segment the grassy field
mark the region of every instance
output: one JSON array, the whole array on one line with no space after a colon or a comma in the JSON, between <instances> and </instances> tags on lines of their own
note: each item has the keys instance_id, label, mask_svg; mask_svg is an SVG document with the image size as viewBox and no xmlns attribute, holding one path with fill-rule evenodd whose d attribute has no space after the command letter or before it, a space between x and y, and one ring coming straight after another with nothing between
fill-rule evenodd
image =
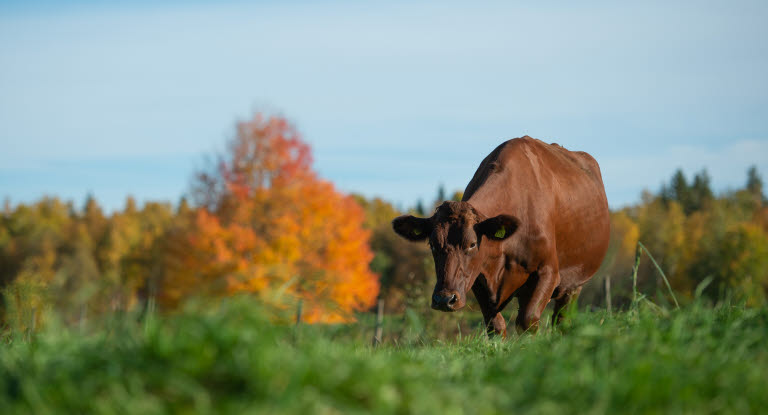
<instances>
[{"instance_id":1,"label":"grassy field","mask_svg":"<svg viewBox=\"0 0 768 415\"><path fill-rule=\"evenodd\" d=\"M373 349L370 345L370 330L361 323L347 326L323 327L273 325L263 319L258 307L242 299L228 301L219 306L193 309L175 316L139 321L132 315L108 317L96 327L66 329L52 324L36 333L7 334L0 348L0 414L104 413L137 414L168 413L429 413L448 414L477 413L740 413L768 412L768 308L753 309L731 306L708 308L697 304L667 313L650 308L609 315L601 312L581 312L560 330L546 329L536 335L513 335L508 340L487 340L479 331L447 342L425 334Z\"/></svg>"}]
</instances>

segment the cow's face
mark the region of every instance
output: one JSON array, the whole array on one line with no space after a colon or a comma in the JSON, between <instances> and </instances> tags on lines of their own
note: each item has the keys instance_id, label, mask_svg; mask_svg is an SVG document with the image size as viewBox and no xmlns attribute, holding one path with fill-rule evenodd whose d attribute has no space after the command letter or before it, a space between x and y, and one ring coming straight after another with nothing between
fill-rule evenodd
<instances>
[{"instance_id":1,"label":"cow's face","mask_svg":"<svg viewBox=\"0 0 768 415\"><path fill-rule=\"evenodd\" d=\"M455 311L461 309L466 303L466 295L480 272L484 257L493 248L488 245L498 244L513 234L518 226L519 220L513 216L501 215L491 218L485 218L467 202L444 202L431 218L418 218L411 216L400 216L393 221L393 228L398 234L411 241L428 241L431 247L434 259L437 279L432 298L432 308L443 311Z\"/></svg>"}]
</instances>

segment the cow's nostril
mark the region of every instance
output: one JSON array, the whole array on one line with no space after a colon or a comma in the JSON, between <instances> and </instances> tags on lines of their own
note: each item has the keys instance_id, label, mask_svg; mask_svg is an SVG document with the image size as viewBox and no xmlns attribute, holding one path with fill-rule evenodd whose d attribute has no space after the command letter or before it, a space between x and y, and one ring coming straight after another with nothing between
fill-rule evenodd
<instances>
[{"instance_id":1,"label":"cow's nostril","mask_svg":"<svg viewBox=\"0 0 768 415\"><path fill-rule=\"evenodd\" d=\"M448 300L447 304L450 306L453 306L458 300L458 298L456 294L453 294Z\"/></svg>"},{"instance_id":2,"label":"cow's nostril","mask_svg":"<svg viewBox=\"0 0 768 415\"><path fill-rule=\"evenodd\" d=\"M458 293L454 292L455 293L443 294L433 294L432 299L432 308L435 309L445 311L454 311L459 302L459 298Z\"/></svg>"}]
</instances>

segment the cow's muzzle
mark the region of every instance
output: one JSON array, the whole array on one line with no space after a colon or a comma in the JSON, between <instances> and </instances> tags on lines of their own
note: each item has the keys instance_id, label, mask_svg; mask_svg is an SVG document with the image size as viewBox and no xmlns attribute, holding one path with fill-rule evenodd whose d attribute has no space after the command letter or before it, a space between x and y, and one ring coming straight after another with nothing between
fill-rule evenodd
<instances>
[{"instance_id":1,"label":"cow's muzzle","mask_svg":"<svg viewBox=\"0 0 768 415\"><path fill-rule=\"evenodd\" d=\"M436 293L432 295L432 303L431 307L436 310L444 311L449 312L455 311L459 308L459 293L456 291L450 291L446 292Z\"/></svg>"}]
</instances>

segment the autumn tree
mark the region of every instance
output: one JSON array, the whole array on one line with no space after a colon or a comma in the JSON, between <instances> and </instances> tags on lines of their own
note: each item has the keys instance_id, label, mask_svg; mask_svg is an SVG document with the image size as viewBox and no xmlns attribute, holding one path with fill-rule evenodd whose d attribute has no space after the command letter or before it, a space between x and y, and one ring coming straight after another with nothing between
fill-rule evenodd
<instances>
[{"instance_id":1,"label":"autumn tree","mask_svg":"<svg viewBox=\"0 0 768 415\"><path fill-rule=\"evenodd\" d=\"M281 293L290 298L304 300L307 321L341 321L350 319L353 311L364 310L372 305L378 293L378 279L367 267L373 256L368 246L370 232L363 229L363 211L351 197L338 192L330 182L320 179L313 170L310 149L292 125L282 118L257 114L250 120L238 123L236 136L229 142L225 152L217 157L213 166L197 173L192 195L197 207L189 231L176 233L171 239L172 259L162 285L162 299L170 305L201 289L217 294L252 293L265 297L265 301L275 300L275 293Z\"/></svg>"},{"instance_id":2,"label":"autumn tree","mask_svg":"<svg viewBox=\"0 0 768 415\"><path fill-rule=\"evenodd\" d=\"M0 320L5 323L23 325L29 324L31 316L35 314L33 310L41 311L51 304L51 299L60 300L52 296L47 288L57 280L63 280L60 271L65 244L77 244L81 242L70 232L74 229L68 206L56 198L45 198L32 205L21 205L3 214L0 233L0 284L4 297L4 310ZM90 275L80 274L81 279L87 279ZM61 299L71 298L66 292Z\"/></svg>"}]
</instances>

